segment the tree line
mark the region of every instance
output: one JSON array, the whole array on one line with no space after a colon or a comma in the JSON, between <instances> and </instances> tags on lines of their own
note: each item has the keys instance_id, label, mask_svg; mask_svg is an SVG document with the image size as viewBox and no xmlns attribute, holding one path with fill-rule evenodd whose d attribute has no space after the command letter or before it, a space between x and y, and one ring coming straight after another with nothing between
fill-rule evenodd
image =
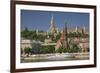
<instances>
[{"instance_id":1,"label":"tree line","mask_svg":"<svg viewBox=\"0 0 100 73\"><path fill-rule=\"evenodd\" d=\"M53 41L57 42L61 35L60 31L56 36L55 38L53 35L49 34L51 33L45 35L41 34L37 34L37 31L35 30L30 30L26 27L25 29L21 31L21 37L24 37L22 38L33 40L45 42L43 41L48 37L46 36L50 36L51 37ZM69 32L69 34L68 32L66 36L70 38L75 37L80 37L84 38L89 37L89 34L84 33L80 32ZM39 30L38 33L47 33L41 30Z\"/></svg>"},{"instance_id":2,"label":"tree line","mask_svg":"<svg viewBox=\"0 0 100 73\"><path fill-rule=\"evenodd\" d=\"M38 52L34 52L34 49L27 47L22 50L21 48L21 53L23 53L23 52L28 55L37 54L44 54L57 53L74 53L81 52L81 48L77 47L77 45L74 45L73 48L66 48L62 46L56 50L55 51L55 47L53 46L49 46L51 45L47 46L44 46L40 48L39 48Z\"/></svg>"}]
</instances>

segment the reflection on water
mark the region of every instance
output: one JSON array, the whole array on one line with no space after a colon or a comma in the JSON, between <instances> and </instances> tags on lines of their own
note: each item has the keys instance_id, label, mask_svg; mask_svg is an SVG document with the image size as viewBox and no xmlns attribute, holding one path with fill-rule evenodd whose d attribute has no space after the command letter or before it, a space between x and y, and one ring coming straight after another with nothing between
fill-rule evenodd
<instances>
[{"instance_id":1,"label":"reflection on water","mask_svg":"<svg viewBox=\"0 0 100 73\"><path fill-rule=\"evenodd\" d=\"M26 63L31 62L41 62L54 61L65 61L78 60L88 60L89 58L89 53L69 53L71 54L67 53L60 54L56 53L58 54L44 54L32 55L28 57L21 57L21 62L24 63L28 62Z\"/></svg>"}]
</instances>

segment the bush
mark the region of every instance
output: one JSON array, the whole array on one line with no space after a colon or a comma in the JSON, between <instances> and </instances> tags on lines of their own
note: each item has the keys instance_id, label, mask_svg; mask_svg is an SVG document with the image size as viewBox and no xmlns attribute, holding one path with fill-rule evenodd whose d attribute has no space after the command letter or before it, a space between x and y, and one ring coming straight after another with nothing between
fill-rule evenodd
<instances>
[{"instance_id":1,"label":"bush","mask_svg":"<svg viewBox=\"0 0 100 73\"><path fill-rule=\"evenodd\" d=\"M68 52L70 53L74 53L82 51L81 50L81 48L80 48L75 44L74 43L72 48L69 48Z\"/></svg>"},{"instance_id":2,"label":"bush","mask_svg":"<svg viewBox=\"0 0 100 73\"><path fill-rule=\"evenodd\" d=\"M63 46L56 50L57 53L66 53L64 52L73 53L80 52L81 50L81 48L80 48L75 44L74 43L72 48L64 48Z\"/></svg>"},{"instance_id":3,"label":"bush","mask_svg":"<svg viewBox=\"0 0 100 73\"><path fill-rule=\"evenodd\" d=\"M46 53L54 53L55 51L55 50L54 46L45 46L44 48L43 46L40 50L40 52L45 54Z\"/></svg>"},{"instance_id":4,"label":"bush","mask_svg":"<svg viewBox=\"0 0 100 73\"><path fill-rule=\"evenodd\" d=\"M57 53L64 53L68 51L68 49L63 47L63 46L56 50Z\"/></svg>"},{"instance_id":5,"label":"bush","mask_svg":"<svg viewBox=\"0 0 100 73\"><path fill-rule=\"evenodd\" d=\"M24 49L25 54L29 54L28 55L31 53L32 49L28 47Z\"/></svg>"}]
</instances>

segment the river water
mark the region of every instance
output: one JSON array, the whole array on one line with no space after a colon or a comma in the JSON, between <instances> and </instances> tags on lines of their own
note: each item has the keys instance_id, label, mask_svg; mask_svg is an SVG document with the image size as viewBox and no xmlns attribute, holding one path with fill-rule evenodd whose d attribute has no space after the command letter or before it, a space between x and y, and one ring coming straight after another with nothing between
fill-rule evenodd
<instances>
[{"instance_id":1,"label":"river water","mask_svg":"<svg viewBox=\"0 0 100 73\"><path fill-rule=\"evenodd\" d=\"M57 53L59 54L44 54L32 55L28 57L23 57L25 58L21 57L21 61L22 63L26 63L30 62L28 63L33 62L42 62L55 61L65 61L78 60L88 60L89 58L89 53L73 53L75 54L72 53L68 54L70 53L65 53L61 54Z\"/></svg>"}]
</instances>

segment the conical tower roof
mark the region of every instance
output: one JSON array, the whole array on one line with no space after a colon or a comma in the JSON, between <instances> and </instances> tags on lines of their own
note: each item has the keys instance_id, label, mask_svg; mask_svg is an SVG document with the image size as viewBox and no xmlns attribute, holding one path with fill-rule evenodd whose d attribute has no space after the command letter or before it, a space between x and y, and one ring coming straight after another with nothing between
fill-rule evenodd
<instances>
[{"instance_id":1,"label":"conical tower roof","mask_svg":"<svg viewBox=\"0 0 100 73\"><path fill-rule=\"evenodd\" d=\"M61 46L65 46L63 47L68 48L68 41L67 28L67 23L65 23L65 26L60 38L57 42L57 43L55 47L57 49L61 47Z\"/></svg>"}]
</instances>

